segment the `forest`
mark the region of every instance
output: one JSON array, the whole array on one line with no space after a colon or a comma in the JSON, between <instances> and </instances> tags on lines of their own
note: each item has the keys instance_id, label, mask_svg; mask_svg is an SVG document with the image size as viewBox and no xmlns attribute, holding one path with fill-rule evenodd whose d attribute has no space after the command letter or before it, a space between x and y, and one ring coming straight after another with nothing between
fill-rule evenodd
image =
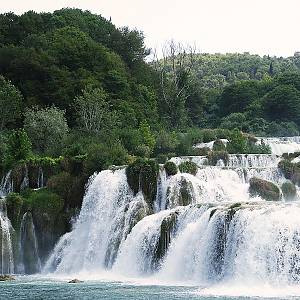
<instances>
[{"instance_id":1,"label":"forest","mask_svg":"<svg viewBox=\"0 0 300 300\"><path fill-rule=\"evenodd\" d=\"M4 173L12 169L21 169L24 164L31 167L42 166L49 169L47 187L39 192L50 198L58 196L64 200L64 208L77 207L81 200L85 185L90 175L114 165L125 165L133 162L139 157L143 159L154 159L161 164L173 156L208 154L203 150L193 148L193 144L228 138L230 146L226 149L231 153L269 153L268 147L254 145L254 136L288 136L299 135L300 121L300 52L289 58L252 55L248 53L238 54L201 54L191 47L185 47L173 41L166 43L163 56L156 56L153 49L147 49L142 32L125 27L117 28L111 21L87 11L66 8L50 13L37 13L30 11L19 16L12 13L0 14L0 172ZM27 192L21 196L35 201L37 197ZM216 155L224 155L225 150L221 147Z\"/></svg>"}]
</instances>

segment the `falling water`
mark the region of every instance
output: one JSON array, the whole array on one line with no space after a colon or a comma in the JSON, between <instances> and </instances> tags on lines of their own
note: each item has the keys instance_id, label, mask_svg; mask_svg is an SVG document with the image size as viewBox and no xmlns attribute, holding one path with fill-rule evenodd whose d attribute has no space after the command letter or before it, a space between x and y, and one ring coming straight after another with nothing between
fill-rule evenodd
<instances>
[{"instance_id":1,"label":"falling water","mask_svg":"<svg viewBox=\"0 0 300 300\"><path fill-rule=\"evenodd\" d=\"M13 254L12 237L13 229L9 220L7 216L5 199L0 199L0 270L1 274L9 274L14 273L14 261Z\"/></svg>"}]
</instances>

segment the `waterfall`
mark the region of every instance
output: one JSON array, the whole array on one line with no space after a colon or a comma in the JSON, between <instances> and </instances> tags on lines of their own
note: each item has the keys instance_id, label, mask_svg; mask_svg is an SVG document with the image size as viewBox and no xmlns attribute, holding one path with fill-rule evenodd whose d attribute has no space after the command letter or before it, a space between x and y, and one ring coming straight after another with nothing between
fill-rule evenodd
<instances>
[{"instance_id":1,"label":"waterfall","mask_svg":"<svg viewBox=\"0 0 300 300\"><path fill-rule=\"evenodd\" d=\"M19 246L21 262L20 272L24 272L26 274L32 274L37 273L41 271L41 262L39 256L38 245L36 236L35 227L33 223L32 216L30 212L26 212L23 216L21 223L20 230L20 246Z\"/></svg>"},{"instance_id":2,"label":"waterfall","mask_svg":"<svg viewBox=\"0 0 300 300\"><path fill-rule=\"evenodd\" d=\"M0 270L1 274L9 274L14 273L14 263L13 250L12 239L13 229L9 220L7 216L5 199L0 199Z\"/></svg>"},{"instance_id":3,"label":"waterfall","mask_svg":"<svg viewBox=\"0 0 300 300\"><path fill-rule=\"evenodd\" d=\"M11 192L13 191L13 182L11 176L12 170L10 170L1 178L0 187L0 198L5 196Z\"/></svg>"},{"instance_id":4,"label":"waterfall","mask_svg":"<svg viewBox=\"0 0 300 300\"><path fill-rule=\"evenodd\" d=\"M43 269L43 272L61 275L91 274L109 274L110 278L149 278L159 283L194 284L207 287L216 284L230 282L242 282L246 284L267 284L271 285L290 284L300 284L300 202L298 197L295 201L286 202L282 200L277 202L267 201L259 197L250 197L248 191L250 178L255 177L271 181L279 186L286 180L277 167L279 159L276 155L244 155L230 155L227 164L219 162L217 166L208 166L206 157L181 157L172 159L177 165L186 160L194 161L199 167L196 176L179 172L175 175L168 177L162 165L158 173L156 198L152 210L145 201L142 193L133 194L127 182L125 169L102 171L91 178L84 197L81 212L71 231L60 238Z\"/></svg>"},{"instance_id":5,"label":"waterfall","mask_svg":"<svg viewBox=\"0 0 300 300\"><path fill-rule=\"evenodd\" d=\"M41 188L44 187L44 175L42 167L39 167L38 170L37 184L37 188Z\"/></svg>"}]
</instances>

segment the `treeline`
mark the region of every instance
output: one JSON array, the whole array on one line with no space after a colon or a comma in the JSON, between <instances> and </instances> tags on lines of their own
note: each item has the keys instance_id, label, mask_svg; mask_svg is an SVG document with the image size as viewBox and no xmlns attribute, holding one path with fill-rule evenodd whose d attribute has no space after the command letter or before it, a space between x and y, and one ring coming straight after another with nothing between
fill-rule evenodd
<instances>
[{"instance_id":1,"label":"treeline","mask_svg":"<svg viewBox=\"0 0 300 300\"><path fill-rule=\"evenodd\" d=\"M199 154L193 147L194 143L210 141L214 139L226 138L238 141L245 146L231 145L231 152L266 151L247 144L247 137L238 134L234 129L261 135L297 135L300 123L300 78L299 71L300 59L298 54L290 58L263 57L247 54L234 54L218 55L198 54L192 49L186 49L173 42L169 43L165 52L166 56L146 63L145 59L151 51L145 46L143 33L126 27L118 28L101 16L77 9L63 9L50 13L37 13L30 11L20 16L10 13L0 14L0 160L1 168L7 170L20 161L32 161L39 157L64 157L75 158L83 162L83 172L86 176L114 164L119 165L129 163L135 156L157 158L162 161L174 155L188 155Z\"/></svg>"}]
</instances>

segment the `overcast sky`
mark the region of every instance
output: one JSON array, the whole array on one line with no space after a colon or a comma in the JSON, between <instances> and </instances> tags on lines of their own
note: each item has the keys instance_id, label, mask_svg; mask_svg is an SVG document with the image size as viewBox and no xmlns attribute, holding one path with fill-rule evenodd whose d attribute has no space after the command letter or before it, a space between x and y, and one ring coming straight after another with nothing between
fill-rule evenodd
<instances>
[{"instance_id":1,"label":"overcast sky","mask_svg":"<svg viewBox=\"0 0 300 300\"><path fill-rule=\"evenodd\" d=\"M145 32L147 46L155 48L163 44L166 40L174 39L185 43L196 44L201 52L219 53L234 52L248 52L262 55L266 54L282 56L291 56L296 51L300 51L300 0L75 0L0 0L0 8L1 12L11 11L20 14L28 10L40 11L51 11L65 7L76 7L89 10L108 18L112 17L112 22L118 26L123 26L127 25L132 28L137 28Z\"/></svg>"}]
</instances>

